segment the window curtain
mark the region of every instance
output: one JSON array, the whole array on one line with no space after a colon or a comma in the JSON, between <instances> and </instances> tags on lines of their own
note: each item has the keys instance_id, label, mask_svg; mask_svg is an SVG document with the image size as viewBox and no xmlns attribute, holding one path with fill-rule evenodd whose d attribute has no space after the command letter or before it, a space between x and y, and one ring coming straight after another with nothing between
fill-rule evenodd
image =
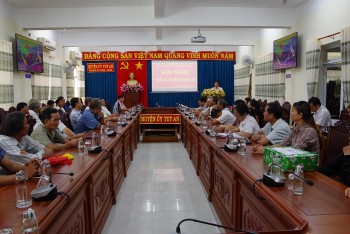
<instances>
[{"instance_id":1,"label":"window curtain","mask_svg":"<svg viewBox=\"0 0 350 234\"><path fill-rule=\"evenodd\" d=\"M261 99L262 101L266 100L270 102L277 100L282 104L285 100L285 70L275 70L273 67L273 53L269 53L269 54L262 56L256 58L255 69L255 99Z\"/></svg>"},{"instance_id":2,"label":"window curtain","mask_svg":"<svg viewBox=\"0 0 350 234\"><path fill-rule=\"evenodd\" d=\"M80 90L81 93L85 90L86 97L98 98L102 98L105 99L107 105L109 102L109 104L112 108L114 104L115 104L117 95L116 93L117 85L116 76L117 78L117 72L116 70L113 72L109 72L85 73L85 79L84 90L82 87ZM88 62L83 62L83 67L87 67ZM114 62L114 66L116 69L117 65L116 62Z\"/></svg>"},{"instance_id":3,"label":"window curtain","mask_svg":"<svg viewBox=\"0 0 350 234\"><path fill-rule=\"evenodd\" d=\"M75 73L73 69L65 69L66 77L66 92L67 100L69 100L73 97L75 96L75 80L74 73Z\"/></svg>"},{"instance_id":4,"label":"window curtain","mask_svg":"<svg viewBox=\"0 0 350 234\"><path fill-rule=\"evenodd\" d=\"M84 66L78 66L76 69L76 81L75 79L76 86L75 95L76 97L85 98L85 75Z\"/></svg>"},{"instance_id":5,"label":"window curtain","mask_svg":"<svg viewBox=\"0 0 350 234\"><path fill-rule=\"evenodd\" d=\"M49 93L50 73L50 64L46 62L44 62L44 73L36 73L34 76L33 74L31 79L32 87L32 98L39 100L41 102L46 103L49 97ZM44 57L44 61L48 61L45 59Z\"/></svg>"},{"instance_id":6,"label":"window curtain","mask_svg":"<svg viewBox=\"0 0 350 234\"><path fill-rule=\"evenodd\" d=\"M342 77L341 75L343 93L345 108L349 103L350 105L350 27L346 27L348 28L341 29L341 56L342 62L341 69Z\"/></svg>"},{"instance_id":7,"label":"window curtain","mask_svg":"<svg viewBox=\"0 0 350 234\"><path fill-rule=\"evenodd\" d=\"M1 40L0 41L0 78L1 76L0 83L0 104L2 109L3 107L6 111L7 110L12 106L14 105L14 100L13 67L13 62L12 43L7 41Z\"/></svg>"},{"instance_id":8,"label":"window curtain","mask_svg":"<svg viewBox=\"0 0 350 234\"><path fill-rule=\"evenodd\" d=\"M307 86L308 98L310 98L313 96L317 96L317 85L319 80L320 74L320 66L321 58L320 60L321 50L321 46L320 42L317 37L306 41L306 66L307 82Z\"/></svg>"},{"instance_id":9,"label":"window curtain","mask_svg":"<svg viewBox=\"0 0 350 234\"><path fill-rule=\"evenodd\" d=\"M243 99L248 96L249 96L249 91L251 72L251 66L245 67L239 64L236 64L235 66L234 77L234 100Z\"/></svg>"},{"instance_id":10,"label":"window curtain","mask_svg":"<svg viewBox=\"0 0 350 234\"><path fill-rule=\"evenodd\" d=\"M50 74L49 79L49 99L56 101L57 97L62 96L62 88L63 84L62 79L63 77L62 66L53 64L49 64L49 70Z\"/></svg>"}]
</instances>

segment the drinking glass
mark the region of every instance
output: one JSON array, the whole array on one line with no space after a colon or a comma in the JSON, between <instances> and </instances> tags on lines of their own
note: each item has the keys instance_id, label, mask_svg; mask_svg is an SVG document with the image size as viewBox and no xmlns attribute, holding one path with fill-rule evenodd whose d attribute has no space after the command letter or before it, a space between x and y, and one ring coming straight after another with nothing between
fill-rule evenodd
<instances>
[{"instance_id":1,"label":"drinking glass","mask_svg":"<svg viewBox=\"0 0 350 234\"><path fill-rule=\"evenodd\" d=\"M242 137L240 138L239 139L239 148L238 152L240 154L238 155L245 156L246 152L246 138Z\"/></svg>"}]
</instances>

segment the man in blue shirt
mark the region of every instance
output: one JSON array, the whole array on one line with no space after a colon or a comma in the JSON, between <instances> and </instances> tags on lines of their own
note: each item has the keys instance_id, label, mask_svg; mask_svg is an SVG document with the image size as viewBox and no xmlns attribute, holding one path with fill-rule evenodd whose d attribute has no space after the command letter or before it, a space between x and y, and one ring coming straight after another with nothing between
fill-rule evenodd
<instances>
[{"instance_id":1,"label":"man in blue shirt","mask_svg":"<svg viewBox=\"0 0 350 234\"><path fill-rule=\"evenodd\" d=\"M75 131L76 134L90 131L91 130L99 129L101 128L101 124L104 124L104 116L102 112L100 111L102 110L101 103L99 99L93 99L90 105L90 108L84 111L83 115L79 118Z\"/></svg>"},{"instance_id":2,"label":"man in blue shirt","mask_svg":"<svg viewBox=\"0 0 350 234\"><path fill-rule=\"evenodd\" d=\"M73 130L75 130L77 126L79 118L83 115L82 114L81 110L83 106L82 100L81 102L80 98L74 97L71 100L71 105L73 109L72 110L69 116L70 117L70 121L71 125L73 128Z\"/></svg>"}]
</instances>

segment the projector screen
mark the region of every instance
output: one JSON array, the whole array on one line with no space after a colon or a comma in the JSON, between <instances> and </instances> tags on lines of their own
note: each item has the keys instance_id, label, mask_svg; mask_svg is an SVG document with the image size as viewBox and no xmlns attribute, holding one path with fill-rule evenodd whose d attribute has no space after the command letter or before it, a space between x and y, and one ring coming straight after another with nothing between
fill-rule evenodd
<instances>
[{"instance_id":1,"label":"projector screen","mask_svg":"<svg viewBox=\"0 0 350 234\"><path fill-rule=\"evenodd\" d=\"M197 61L152 61L152 92L194 92L198 91Z\"/></svg>"}]
</instances>

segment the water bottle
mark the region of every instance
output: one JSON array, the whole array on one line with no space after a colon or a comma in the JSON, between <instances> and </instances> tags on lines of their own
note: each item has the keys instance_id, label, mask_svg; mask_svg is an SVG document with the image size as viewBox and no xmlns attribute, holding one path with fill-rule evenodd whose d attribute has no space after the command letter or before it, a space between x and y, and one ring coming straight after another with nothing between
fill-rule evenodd
<instances>
[{"instance_id":1,"label":"water bottle","mask_svg":"<svg viewBox=\"0 0 350 234\"><path fill-rule=\"evenodd\" d=\"M304 177L303 166L302 164L298 164L296 168L294 174L298 175L299 176L295 176L294 181L294 194L299 196L303 195L303 180L301 178L305 178ZM298 177L302 177L300 178Z\"/></svg>"},{"instance_id":2,"label":"water bottle","mask_svg":"<svg viewBox=\"0 0 350 234\"><path fill-rule=\"evenodd\" d=\"M101 125L101 126L100 132L101 138L105 138L106 136L106 127L103 125Z\"/></svg>"},{"instance_id":3,"label":"water bottle","mask_svg":"<svg viewBox=\"0 0 350 234\"><path fill-rule=\"evenodd\" d=\"M91 143L91 147L97 146L97 136L95 132L93 132L92 135Z\"/></svg>"},{"instance_id":4,"label":"water bottle","mask_svg":"<svg viewBox=\"0 0 350 234\"><path fill-rule=\"evenodd\" d=\"M245 156L246 154L246 141L247 141L245 137L240 137L239 139L238 137L239 146L238 150L238 154L241 156Z\"/></svg>"},{"instance_id":5,"label":"water bottle","mask_svg":"<svg viewBox=\"0 0 350 234\"><path fill-rule=\"evenodd\" d=\"M272 174L279 175L281 175L280 162L280 156L276 154L275 156L274 154L273 163L276 165L273 165L271 169L272 169Z\"/></svg>"},{"instance_id":6,"label":"water bottle","mask_svg":"<svg viewBox=\"0 0 350 234\"><path fill-rule=\"evenodd\" d=\"M29 208L28 210L24 211L23 210L23 215L22 232L24 234L39 234L38 222L37 220L33 209Z\"/></svg>"},{"instance_id":7,"label":"water bottle","mask_svg":"<svg viewBox=\"0 0 350 234\"><path fill-rule=\"evenodd\" d=\"M32 205L32 201L31 198L28 198L26 182L27 177L26 177L25 173L21 170L20 171L16 173L16 207L19 208L24 208L29 206Z\"/></svg>"},{"instance_id":8,"label":"water bottle","mask_svg":"<svg viewBox=\"0 0 350 234\"><path fill-rule=\"evenodd\" d=\"M217 126L213 125L210 133L210 139L214 142L216 142L216 135L217 135L216 131L216 127Z\"/></svg>"},{"instance_id":9,"label":"water bottle","mask_svg":"<svg viewBox=\"0 0 350 234\"><path fill-rule=\"evenodd\" d=\"M51 183L52 183L52 173L51 166L49 161L45 159L42 163L42 174L39 181L37 185L37 188L48 185Z\"/></svg>"},{"instance_id":10,"label":"water bottle","mask_svg":"<svg viewBox=\"0 0 350 234\"><path fill-rule=\"evenodd\" d=\"M206 130L207 128L207 124L206 120L203 119L202 122L202 126L203 130Z\"/></svg>"},{"instance_id":11,"label":"water bottle","mask_svg":"<svg viewBox=\"0 0 350 234\"><path fill-rule=\"evenodd\" d=\"M288 177L287 189L291 191L294 191L294 183L295 175L294 177L293 173L290 173Z\"/></svg>"},{"instance_id":12,"label":"water bottle","mask_svg":"<svg viewBox=\"0 0 350 234\"><path fill-rule=\"evenodd\" d=\"M84 145L85 147L84 143L83 138L79 138L78 141L78 152L79 156L83 156L84 154Z\"/></svg>"}]
</instances>

